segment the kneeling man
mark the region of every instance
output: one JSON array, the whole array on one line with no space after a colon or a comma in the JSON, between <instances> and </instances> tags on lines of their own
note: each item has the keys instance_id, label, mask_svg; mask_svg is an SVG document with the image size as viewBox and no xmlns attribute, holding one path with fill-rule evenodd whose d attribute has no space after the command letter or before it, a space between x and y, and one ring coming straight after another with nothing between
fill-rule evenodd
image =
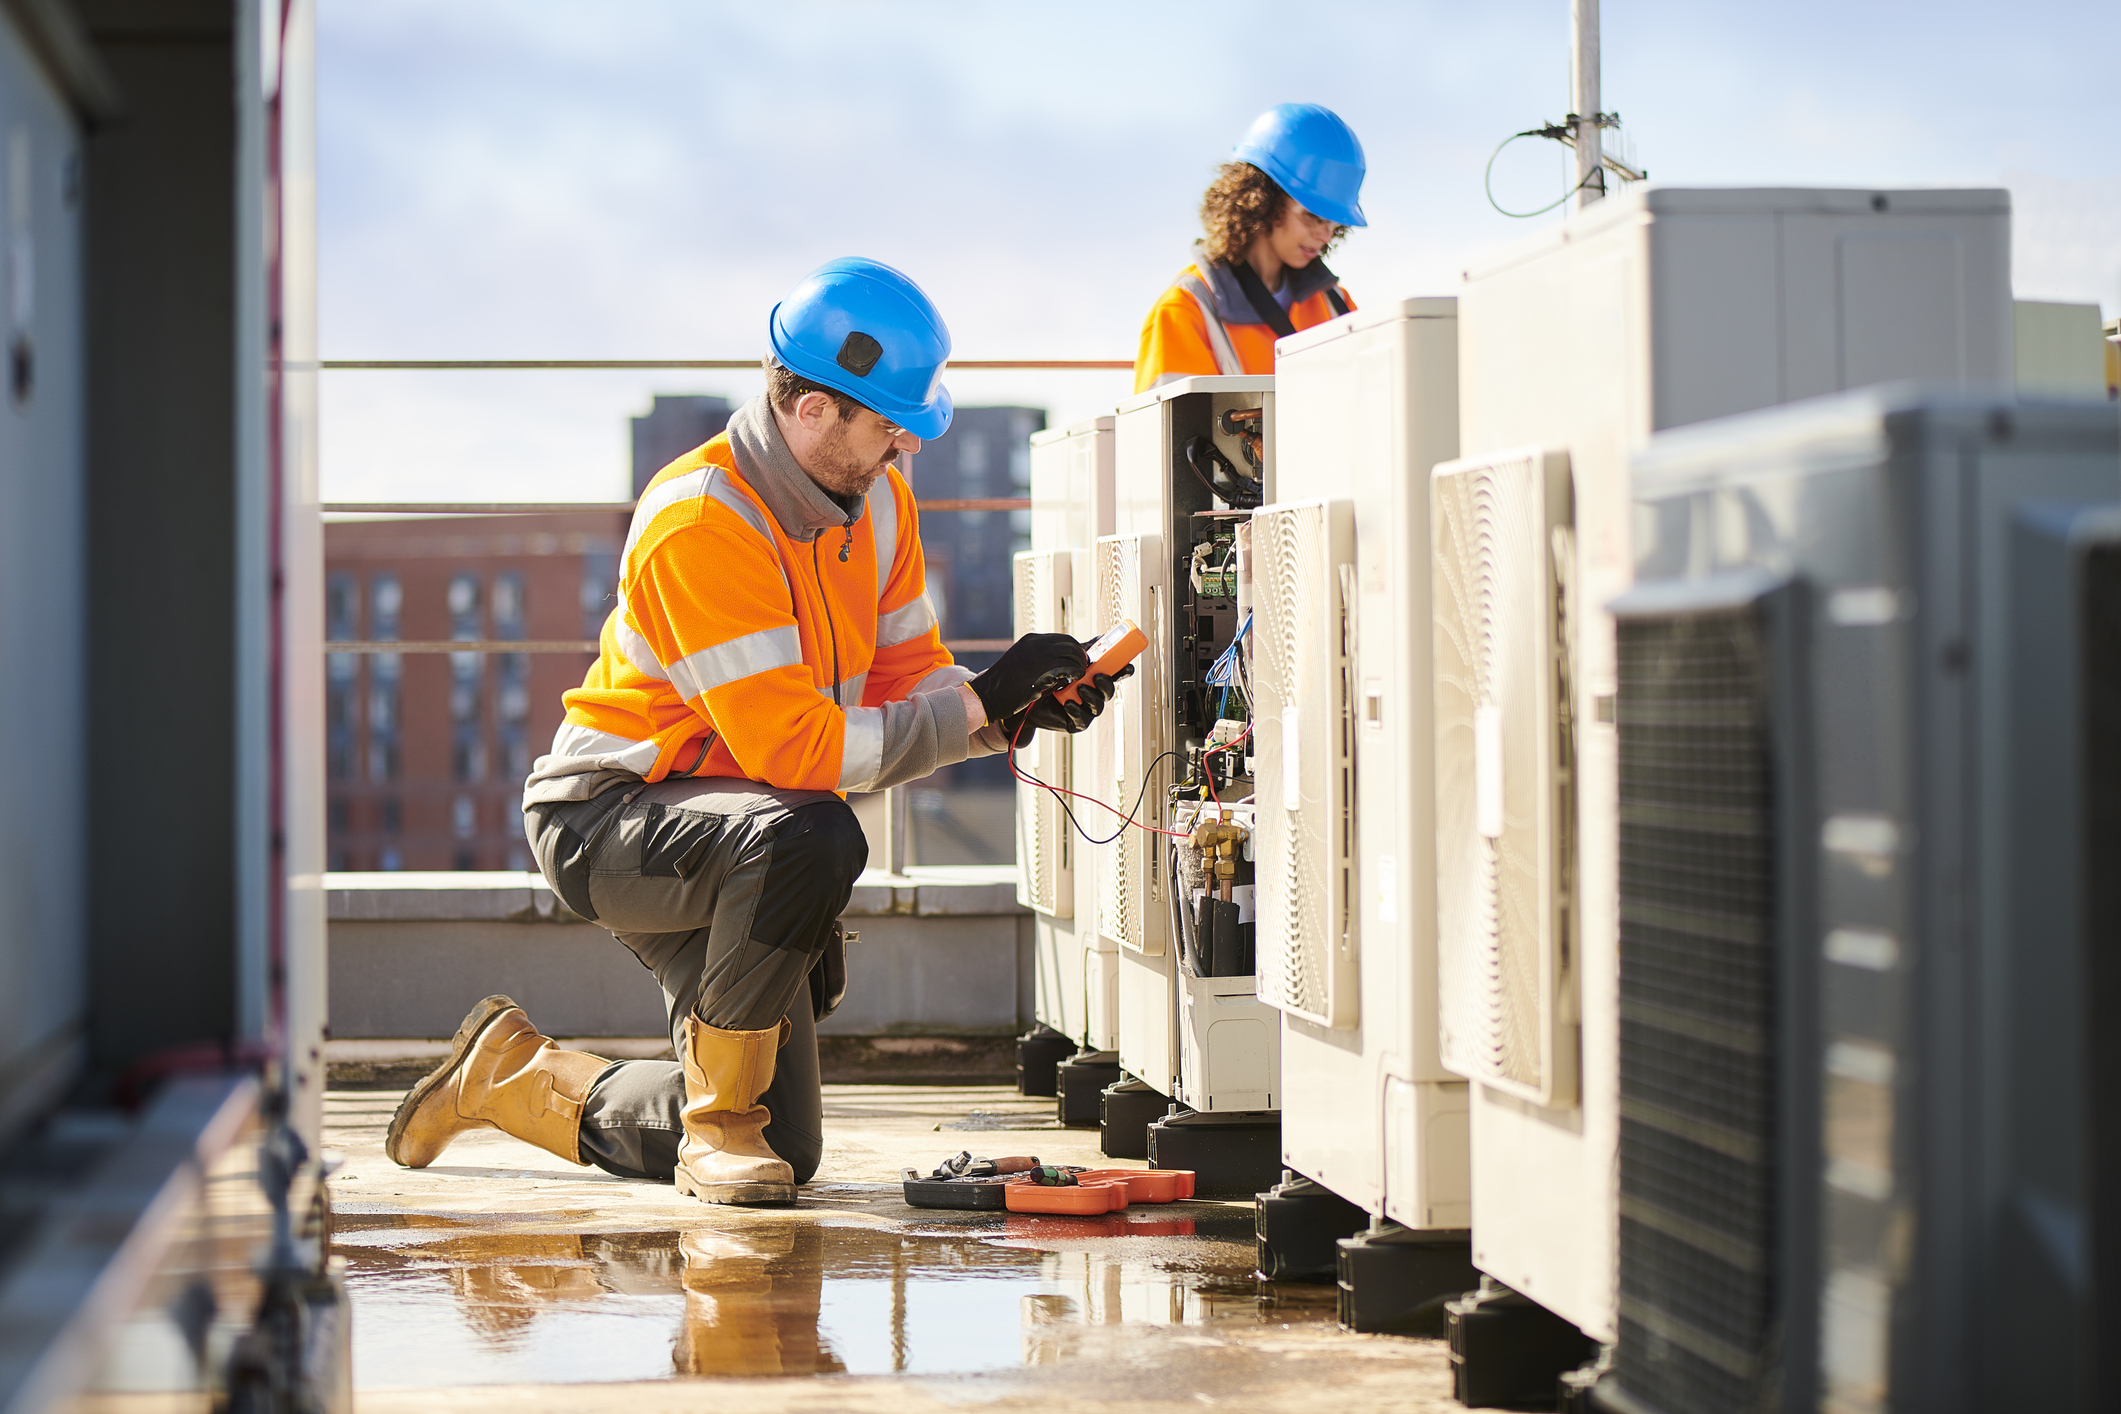
<instances>
[{"instance_id":1,"label":"kneeling man","mask_svg":"<svg viewBox=\"0 0 2121 1414\"><path fill-rule=\"evenodd\" d=\"M583 686L566 694L567 718L525 786L526 829L545 879L573 911L608 928L653 974L665 993L676 1061L617 1061L558 1049L508 997L488 997L463 1021L448 1061L414 1087L391 1121L386 1152L400 1165L427 1166L456 1135L487 1126L620 1176L674 1181L679 1191L712 1203L787 1204L816 1171L822 1147L815 1025L846 987L838 919L868 858L865 839L843 794L900 785L967 757L995 753L1031 729L1080 731L1105 707L1115 683L1101 675L1064 704L1050 690L1087 672L1085 648L1067 635L1026 635L978 676L952 662L926 594L915 500L892 462L948 428L953 402L939 379L951 345L941 316L912 280L875 261L842 259L820 267L771 311L766 393L735 413L726 432L662 469L639 499L624 550L618 598Z\"/></svg>"}]
</instances>

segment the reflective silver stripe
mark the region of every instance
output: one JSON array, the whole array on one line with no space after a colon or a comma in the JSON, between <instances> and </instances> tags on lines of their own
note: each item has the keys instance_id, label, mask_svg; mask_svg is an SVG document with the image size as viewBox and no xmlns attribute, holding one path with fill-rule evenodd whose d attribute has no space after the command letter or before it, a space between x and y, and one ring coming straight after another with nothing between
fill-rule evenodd
<instances>
[{"instance_id":1,"label":"reflective silver stripe","mask_svg":"<svg viewBox=\"0 0 2121 1414\"><path fill-rule=\"evenodd\" d=\"M1214 298L1204 280L1190 270L1180 276L1175 283L1192 297L1202 312L1210 345L1215 354L1220 374L1224 376L1244 376L1245 370L1233 347L1224 324L1217 313Z\"/></svg>"},{"instance_id":2,"label":"reflective silver stripe","mask_svg":"<svg viewBox=\"0 0 2121 1414\"><path fill-rule=\"evenodd\" d=\"M842 681L839 694L839 701L851 706L859 705L866 688L867 672ZM816 688L820 695L831 700L834 695L832 687L828 684Z\"/></svg>"},{"instance_id":3,"label":"reflective silver stripe","mask_svg":"<svg viewBox=\"0 0 2121 1414\"><path fill-rule=\"evenodd\" d=\"M794 624L762 630L692 653L671 666L668 678L686 701L714 688L775 668L800 665L802 661L799 632Z\"/></svg>"},{"instance_id":4,"label":"reflective silver stripe","mask_svg":"<svg viewBox=\"0 0 2121 1414\"><path fill-rule=\"evenodd\" d=\"M703 468L651 488L637 503L631 520L622 558L630 555L636 543L656 516L673 506L702 496L711 468Z\"/></svg>"},{"instance_id":5,"label":"reflective silver stripe","mask_svg":"<svg viewBox=\"0 0 2121 1414\"><path fill-rule=\"evenodd\" d=\"M726 469L711 464L694 473L688 473L652 488L636 505L623 553L629 557L639 539L656 516L678 504L705 496L720 503L741 518L771 544L772 537L763 511L730 482Z\"/></svg>"},{"instance_id":6,"label":"reflective silver stripe","mask_svg":"<svg viewBox=\"0 0 2121 1414\"><path fill-rule=\"evenodd\" d=\"M937 619L927 596L923 594L900 608L878 616L877 647L881 649L917 638L936 625Z\"/></svg>"},{"instance_id":7,"label":"reflective silver stripe","mask_svg":"<svg viewBox=\"0 0 2121 1414\"><path fill-rule=\"evenodd\" d=\"M943 690L965 683L969 683L975 675L973 671L959 664L952 663L936 669L916 684L909 695L916 695Z\"/></svg>"},{"instance_id":8,"label":"reflective silver stripe","mask_svg":"<svg viewBox=\"0 0 2121 1414\"><path fill-rule=\"evenodd\" d=\"M773 538L763 511L732 484L725 469L712 466L710 479L706 483L705 494L736 514L767 540L770 549L773 544Z\"/></svg>"},{"instance_id":9,"label":"reflective silver stripe","mask_svg":"<svg viewBox=\"0 0 2121 1414\"><path fill-rule=\"evenodd\" d=\"M843 791L864 791L869 789L881 771L881 759L884 734L884 709L853 706L844 709L843 765L837 788Z\"/></svg>"},{"instance_id":10,"label":"reflective silver stripe","mask_svg":"<svg viewBox=\"0 0 2121 1414\"><path fill-rule=\"evenodd\" d=\"M896 551L898 520L892 470L888 470L872 484L867 494L868 510L876 556L877 590L880 600L888 587Z\"/></svg>"},{"instance_id":11,"label":"reflective silver stripe","mask_svg":"<svg viewBox=\"0 0 2121 1414\"><path fill-rule=\"evenodd\" d=\"M597 767L622 769L644 776L654 768L660 749L655 740L638 741L577 724L563 722L555 734L551 754L554 758L585 761Z\"/></svg>"},{"instance_id":12,"label":"reflective silver stripe","mask_svg":"<svg viewBox=\"0 0 2121 1414\"><path fill-rule=\"evenodd\" d=\"M636 671L649 678L668 681L669 674L646 639L621 615L615 625L615 637L618 647Z\"/></svg>"}]
</instances>

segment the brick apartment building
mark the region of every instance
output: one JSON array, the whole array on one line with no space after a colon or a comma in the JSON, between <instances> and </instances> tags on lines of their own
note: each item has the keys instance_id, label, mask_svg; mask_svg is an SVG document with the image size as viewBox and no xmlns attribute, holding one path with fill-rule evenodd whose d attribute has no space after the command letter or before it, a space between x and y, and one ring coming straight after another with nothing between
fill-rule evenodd
<instances>
[{"instance_id":1,"label":"brick apartment building","mask_svg":"<svg viewBox=\"0 0 2121 1414\"><path fill-rule=\"evenodd\" d=\"M579 684L594 656L588 653L359 653L327 654L329 864L333 870L482 870L534 868L521 830L520 785L561 721L561 693ZM325 527L327 641L594 641L611 606L628 517L616 511L538 515L334 521ZM1011 554L1027 543L1027 514L995 512L932 512L921 522L931 589L947 640L992 640L1010 637ZM1045 425L1042 409L959 408L952 428L913 459L911 486L923 500L1027 495L1029 437ZM723 398L659 396L632 428L635 491L672 458L719 432L732 408ZM929 791L1007 790L1007 769L998 758L950 768L926 784ZM1012 841L971 830L951 857L1009 850ZM994 655L963 653L963 662L984 667Z\"/></svg>"},{"instance_id":2,"label":"brick apartment building","mask_svg":"<svg viewBox=\"0 0 2121 1414\"><path fill-rule=\"evenodd\" d=\"M521 783L560 723L562 692L580 683L593 654L343 653L327 655L327 777L331 869L523 869L532 867L520 823ZM326 637L328 641L594 640L610 604L628 517L607 513L334 522L326 527Z\"/></svg>"}]
</instances>

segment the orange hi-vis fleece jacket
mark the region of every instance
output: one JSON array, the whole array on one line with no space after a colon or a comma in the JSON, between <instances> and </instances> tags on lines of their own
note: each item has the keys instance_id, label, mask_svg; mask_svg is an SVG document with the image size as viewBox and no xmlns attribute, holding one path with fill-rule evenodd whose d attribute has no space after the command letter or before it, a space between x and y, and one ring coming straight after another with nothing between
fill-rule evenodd
<instances>
[{"instance_id":1,"label":"orange hi-vis fleece jacket","mask_svg":"<svg viewBox=\"0 0 2121 1414\"><path fill-rule=\"evenodd\" d=\"M832 497L801 471L761 396L737 411L726 432L663 468L638 500L622 559L618 601L600 634L600 655L580 687L565 694L566 715L549 755L538 760L526 786L525 805L588 797L623 781L655 782L671 776L742 777L785 789L873 791L1004 746L942 642L925 584L915 500L895 467L858 500Z\"/></svg>"},{"instance_id":2,"label":"orange hi-vis fleece jacket","mask_svg":"<svg viewBox=\"0 0 2121 1414\"><path fill-rule=\"evenodd\" d=\"M1135 392L1141 392L1181 377L1213 375L1266 375L1274 373L1276 331L1253 307L1230 268L1210 261L1196 242L1193 263L1180 273L1153 305L1142 328L1135 367ZM1302 268L1286 270L1283 278L1292 298L1286 312L1295 331L1315 326L1355 307L1321 259Z\"/></svg>"}]
</instances>

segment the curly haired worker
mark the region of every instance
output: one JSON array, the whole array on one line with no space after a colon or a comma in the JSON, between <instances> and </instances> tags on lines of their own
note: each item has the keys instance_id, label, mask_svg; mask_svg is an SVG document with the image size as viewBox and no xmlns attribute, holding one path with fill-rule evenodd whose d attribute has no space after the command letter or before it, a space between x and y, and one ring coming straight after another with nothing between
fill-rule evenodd
<instances>
[{"instance_id":1,"label":"curly haired worker","mask_svg":"<svg viewBox=\"0 0 2121 1414\"><path fill-rule=\"evenodd\" d=\"M1275 339L1348 312L1353 306L1322 259L1350 228L1368 224L1358 202L1366 161L1356 135L1334 112L1316 105L1284 103L1259 116L1203 197L1200 211L1206 238L1195 244L1193 261L1161 295L1143 325L1135 369L1137 393L1182 376L1272 374Z\"/></svg>"}]
</instances>

